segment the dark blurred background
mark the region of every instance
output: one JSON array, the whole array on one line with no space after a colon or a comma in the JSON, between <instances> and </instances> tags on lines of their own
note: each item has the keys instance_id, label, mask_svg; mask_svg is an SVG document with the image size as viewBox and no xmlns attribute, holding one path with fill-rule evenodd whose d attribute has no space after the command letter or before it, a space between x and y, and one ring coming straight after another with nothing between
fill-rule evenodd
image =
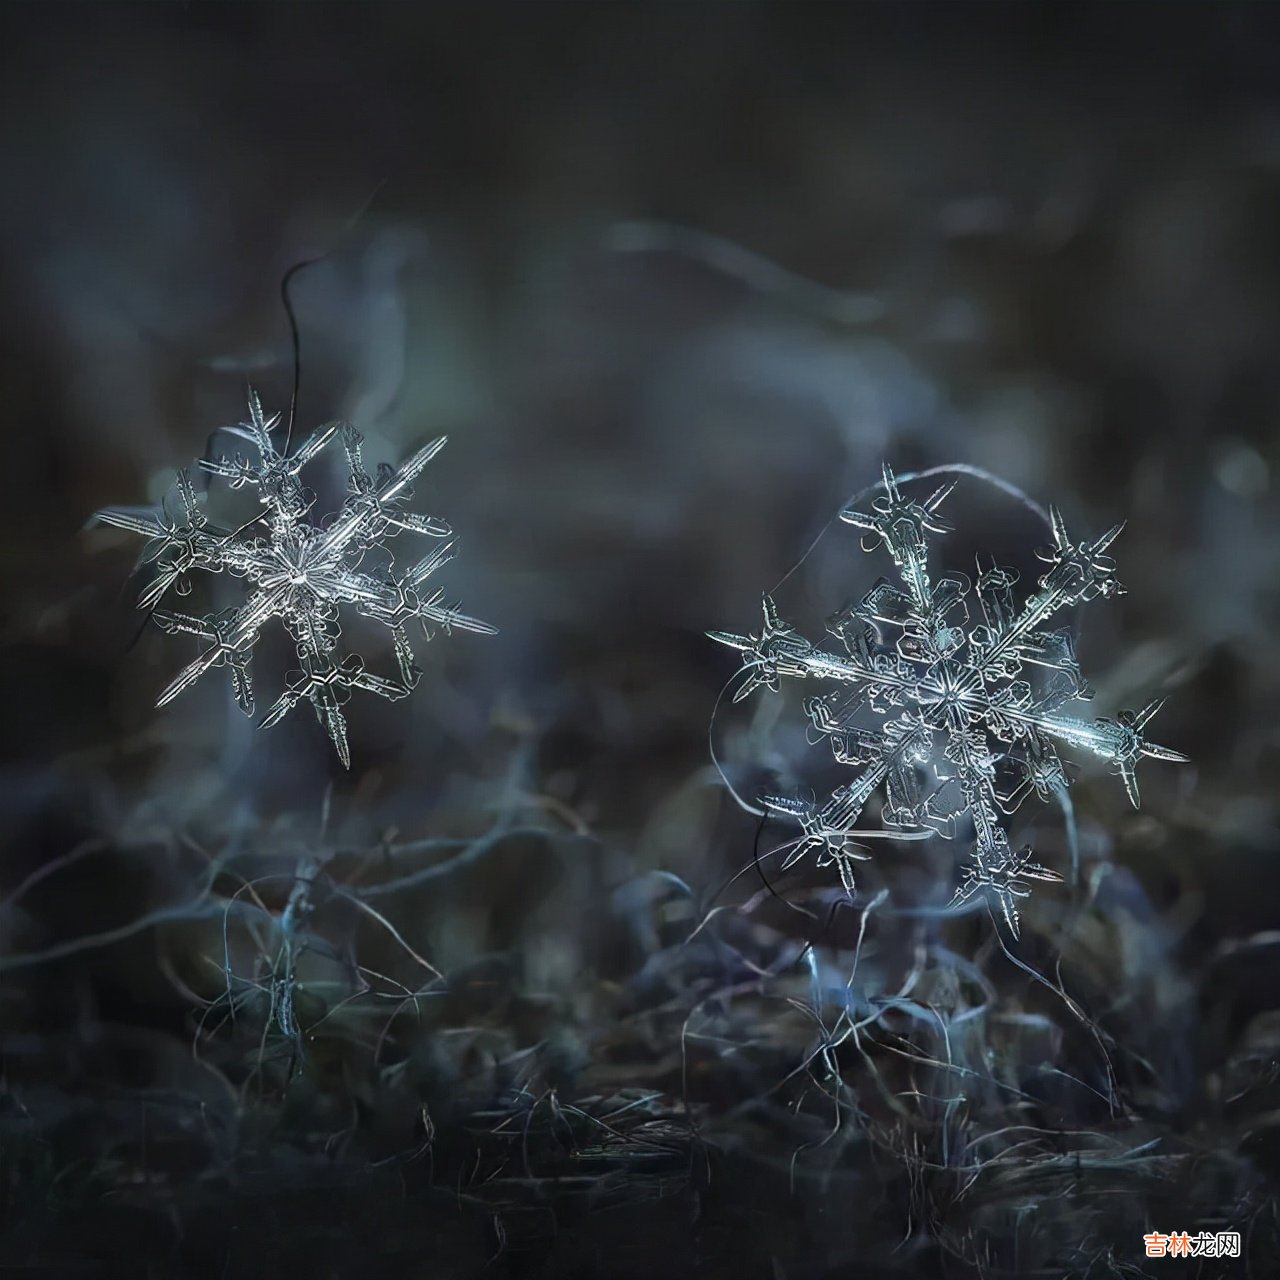
<instances>
[{"instance_id":1,"label":"dark blurred background","mask_svg":"<svg viewBox=\"0 0 1280 1280\"><path fill-rule=\"evenodd\" d=\"M508 1002L449 1024L505 1036L492 1067L555 1044L563 1099L651 1087L685 1118L689 1072L669 1063L686 1015L725 976L657 980L723 879L751 861L757 824L727 801L708 752L708 722L733 661L702 632L755 628L760 598L820 535L822 568L793 602L807 629L883 571L827 522L888 461L903 471L961 462L989 470L1089 534L1128 520L1115 551L1128 595L1083 611L1081 651L1103 713L1169 693L1153 736L1194 757L1190 766L1147 765L1142 813L1128 812L1117 780L1086 772L1075 791L1087 871L1104 867L1127 906L1078 933L1047 910L1039 959L1087 950L1112 1037L1143 1024L1121 1110L1138 1141L1181 1141L1190 1167L1220 1157L1245 1191L1182 1185L1170 1203L1224 1229L1265 1219L1280 1148L1268 1122L1224 1116L1236 1086L1267 1115L1277 1074L1277 592L1280 587L1280 13L1272 5L774 4L6 4L0 11L0 374L5 429L2 638L4 867L0 868L6 1264L51 1273L278 1275L418 1274L723 1275L1142 1275L1140 1231L1194 1225L1136 1207L1120 1239L1083 1217L1076 1260L1043 1241L1021 1253L1022 1218L913 1220L906 1189L853 1228L839 1216L853 1189L789 1191L787 1139L767 1173L694 1174L601 1220L545 1198L532 1218L430 1198L469 1179L467 1125L395 1214L360 1198L426 1122L385 1120L379 1072L343 1067L344 1115L296 1118L287 1076L247 1123L243 1073L218 1059L238 1134L201 1149L192 1117L144 1120L191 1095L193 1021L226 969L215 915L182 916L210 864L282 882L307 848L343 883L360 850L483 833L499 814L526 831L414 897L396 923L449 975L496 963ZM157 502L256 386L270 411L287 406L294 366L279 282L291 265L318 256L292 290L300 332L299 431L339 416L359 423L370 462L400 460L436 434L451 436L414 501L462 534L442 581L500 635L441 637L424 653L425 681L407 703L350 706L353 769L342 771L307 708L261 734L234 709L220 670L160 712L151 703L193 650L140 624L135 539L85 523L101 506ZM711 1069L699 1104L720 1153L762 1145L741 1109L792 1069L771 1060L729 1087ZM963 546L1010 555L1044 535L1004 493L962 481ZM642 1050L614 1043L637 1014L693 992ZM804 781L791 739L741 767ZM274 699L291 655L263 643L259 701ZM991 962L990 925L969 919L951 946ZM1066 855L1059 815L1028 835L1055 866ZM194 1148L187 1164L155 1155L166 1123ZM939 884L907 896L942 904L955 881L944 857ZM317 1191L312 1157L347 1171ZM1261 1243L1249 1263L1260 1277L1279 1264ZM1165 986L1115 1000L1158 968Z\"/></svg>"}]
</instances>

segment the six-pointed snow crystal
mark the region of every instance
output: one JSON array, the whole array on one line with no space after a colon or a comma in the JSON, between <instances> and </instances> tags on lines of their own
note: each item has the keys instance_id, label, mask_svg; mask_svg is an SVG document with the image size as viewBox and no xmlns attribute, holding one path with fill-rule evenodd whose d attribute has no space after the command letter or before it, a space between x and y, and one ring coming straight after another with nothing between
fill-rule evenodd
<instances>
[{"instance_id":1,"label":"six-pointed snow crystal","mask_svg":"<svg viewBox=\"0 0 1280 1280\"><path fill-rule=\"evenodd\" d=\"M963 574L928 575L926 536L951 530L936 513L956 482L946 484L921 503L905 497L887 464L882 475L885 493L874 500L869 513L844 510L840 519L864 531L863 551L886 547L899 573L900 587L882 578L859 601L828 619L827 629L845 650L839 654L815 646L780 619L772 598L764 597L764 626L757 637L711 631L709 636L746 654L737 702L761 686L778 692L782 677L815 679L833 687L805 703L806 714L840 762L861 767L855 778L819 803L780 797L763 797L765 807L799 822L803 832L785 865L816 851L820 867L835 862L848 892L853 893L852 860L865 858L853 827L871 797L883 785L887 795L881 818L891 828L955 837L972 831L973 844L954 903L986 891L1016 938L1018 931L1017 898L1028 896L1028 880L1060 881L1061 875L1033 861L1029 846L1015 852L1001 823L1032 791L1048 799L1069 785L1058 745L1099 756L1119 773L1135 808L1140 802L1134 767L1142 756L1184 762L1187 756L1146 741L1142 732L1162 703L1158 700L1114 718L1081 719L1070 713L1070 704L1092 697L1081 676L1070 628L1045 629L1050 618L1069 606L1122 593L1108 549L1122 528L1118 525L1092 542L1072 541L1057 510L1050 507L1053 545L1037 553L1049 566L1019 611L1013 606L1014 571L979 564L976 591L984 622L967 629L974 586Z\"/></svg>"},{"instance_id":2,"label":"six-pointed snow crystal","mask_svg":"<svg viewBox=\"0 0 1280 1280\"><path fill-rule=\"evenodd\" d=\"M278 452L270 437L280 415L265 420L257 395L249 392L249 422L228 430L251 444L257 456L201 460L199 467L239 488L255 489L263 513L238 529L227 530L211 524L187 470L177 476L182 515L123 508L100 511L97 520L139 534L152 542L144 557L157 573L138 601L141 608L154 607L172 586L180 596L189 594L191 572L229 573L248 582L247 599L241 606L205 616L155 610L154 619L167 633L190 632L209 644L162 692L156 705L164 706L213 667L228 666L237 703L248 716L254 713L251 655L266 623L279 618L294 640L300 667L262 721L263 728L275 724L302 700L309 700L347 768L351 758L342 706L356 688L393 700L408 695L420 677L405 625L416 619L429 640L435 626L492 634L496 629L443 602L443 590L424 591L425 582L456 553L448 523L405 510L414 481L447 442L443 436L421 449L397 469L384 464L375 478L364 468L361 434L350 424L332 423L320 428L294 452ZM399 681L368 673L361 658L340 650L342 605L390 628L399 669ZM316 524L310 516L316 496L302 484L299 473L335 440L342 442L349 472L347 497L333 519ZM403 532L446 540L408 569L399 573L386 543Z\"/></svg>"}]
</instances>

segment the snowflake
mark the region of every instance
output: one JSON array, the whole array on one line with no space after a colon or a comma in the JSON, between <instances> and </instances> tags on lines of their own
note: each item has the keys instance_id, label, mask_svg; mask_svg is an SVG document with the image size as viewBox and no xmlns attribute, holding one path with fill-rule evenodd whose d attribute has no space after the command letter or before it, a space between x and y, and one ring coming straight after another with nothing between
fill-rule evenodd
<instances>
[{"instance_id":1,"label":"snowflake","mask_svg":"<svg viewBox=\"0 0 1280 1280\"><path fill-rule=\"evenodd\" d=\"M319 429L295 451L277 452L270 435L280 416L265 419L256 393L249 391L249 422L227 430L252 444L257 456L200 460L200 468L229 482L231 489L253 488L264 511L241 527L230 531L211 524L187 469L177 473L180 516L161 510L114 508L98 512L94 518L151 540L142 562L155 565L156 576L140 597L139 608L154 608L171 587L182 597L191 593L191 572L226 573L247 580L247 599L240 606L205 616L154 610L153 619L168 633L192 633L210 644L164 688L155 705L163 707L213 667L227 666L239 708L251 717L255 704L250 660L265 625L278 618L293 638L300 666L262 720L262 728L276 724L303 699L309 700L346 768L351 762L343 706L356 688L393 700L408 695L421 676L405 626L416 619L429 640L435 626L492 634L496 629L443 602L443 590L423 591L427 579L454 556L457 543L447 540L405 572L397 572L386 542L403 532L448 539L452 530L444 521L404 510L416 478L447 442L444 436L425 446L397 469L383 463L375 479L363 466L360 433L348 423L331 423ZM397 681L369 673L360 657L340 651L342 605L390 629L401 678ZM336 440L341 440L349 471L347 496L336 516L317 524L310 517L316 497L300 480L302 470Z\"/></svg>"},{"instance_id":2,"label":"snowflake","mask_svg":"<svg viewBox=\"0 0 1280 1280\"><path fill-rule=\"evenodd\" d=\"M1061 793L1069 783L1059 744L1100 757L1120 774L1135 809L1140 802L1134 767L1142 756L1182 762L1188 757L1145 740L1142 732L1163 701L1111 718L1081 719L1068 706L1093 696L1082 679L1070 628L1045 629L1049 618L1070 606L1123 593L1107 550L1121 530L1120 524L1092 542L1072 542L1057 509L1050 507L1053 545L1036 552L1049 567L1019 611L1013 605L1014 570L979 562L976 592L984 622L969 628L973 584L963 574L947 573L932 584L927 571L928 535L951 530L936 512L956 482L946 483L921 504L904 496L887 464L883 472L884 495L876 498L869 514L845 509L840 519L864 531L863 551L886 547L895 564L901 586L880 578L857 604L848 605L826 622L844 653L818 648L781 620L771 597L764 597L764 627L757 637L710 631L710 637L747 654L736 702L762 686L777 693L783 677L816 679L834 687L803 704L814 729L829 740L837 761L860 768L853 780L832 792L825 802L772 796L761 798L766 809L798 821L802 833L785 866L814 851L819 866L836 864L848 893L854 893L852 862L867 857L856 842L855 823L878 787L885 786L884 825L905 832L935 832L949 839L972 832L972 847L953 906L987 892L1016 939L1019 925L1015 900L1029 894L1028 880L1060 881L1062 876L1034 861L1030 847L1014 851L1002 823L1033 791L1043 800Z\"/></svg>"}]
</instances>

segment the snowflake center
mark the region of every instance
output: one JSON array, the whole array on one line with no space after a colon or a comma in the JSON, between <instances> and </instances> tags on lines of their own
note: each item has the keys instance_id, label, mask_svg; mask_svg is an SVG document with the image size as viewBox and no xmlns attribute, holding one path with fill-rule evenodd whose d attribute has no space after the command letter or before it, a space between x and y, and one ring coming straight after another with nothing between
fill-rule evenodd
<instances>
[{"instance_id":1,"label":"snowflake center","mask_svg":"<svg viewBox=\"0 0 1280 1280\"><path fill-rule=\"evenodd\" d=\"M920 685L918 695L920 703L925 707L938 708L952 713L967 712L974 704L974 697L966 683L964 668L953 662L943 662L934 666Z\"/></svg>"}]
</instances>

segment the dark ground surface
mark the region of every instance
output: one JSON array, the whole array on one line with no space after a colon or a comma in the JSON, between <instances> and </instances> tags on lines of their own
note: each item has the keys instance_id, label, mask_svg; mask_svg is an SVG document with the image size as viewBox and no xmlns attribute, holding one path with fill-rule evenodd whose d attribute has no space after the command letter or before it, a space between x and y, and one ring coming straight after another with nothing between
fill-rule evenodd
<instances>
[{"instance_id":1,"label":"dark ground surface","mask_svg":"<svg viewBox=\"0 0 1280 1280\"><path fill-rule=\"evenodd\" d=\"M1277 851L1280 537L1280 12L1270 6L214 5L9 5L0 10L0 379L5 417L0 924L0 1275L172 1277L1075 1277L1280 1275L1280 867ZM886 457L900 471L962 461L990 470L1090 532L1129 520L1115 551L1128 595L1082 611L1081 655L1103 713L1168 692L1156 735L1193 763L1144 765L1141 813L1103 771L1078 778L1081 878L1031 898L1014 963L985 914L938 918L957 877L951 845L879 849L850 908L812 867L762 878L751 861L780 838L732 805L709 761L707 723L733 661L702 632L753 628L759 601ZM158 500L256 384L272 409L287 403L292 366L278 283L290 264L324 253L297 281L303 425L351 417L376 462L450 433L415 506L446 516L464 537L446 584L501 634L439 639L408 703L351 706L353 770L342 772L309 712L260 734L238 715L217 672L163 711L150 705L191 649L139 623L130 539L83 524L100 506ZM753 705L716 723L716 746L755 779L804 786L813 754ZM884 570L835 527L792 582L788 608L808 628ZM951 558L1034 546L1044 531L1002 493L969 479L956 491ZM300 1039L281 1033L280 915L303 858L321 866L295 998ZM1240 1231L1241 1260L1145 1260L1143 1232ZM1042 861L1067 866L1062 817L1048 808L1018 817ZM814 1060L851 972L860 1037ZM259 682L277 690L290 655L264 641Z\"/></svg>"}]
</instances>

